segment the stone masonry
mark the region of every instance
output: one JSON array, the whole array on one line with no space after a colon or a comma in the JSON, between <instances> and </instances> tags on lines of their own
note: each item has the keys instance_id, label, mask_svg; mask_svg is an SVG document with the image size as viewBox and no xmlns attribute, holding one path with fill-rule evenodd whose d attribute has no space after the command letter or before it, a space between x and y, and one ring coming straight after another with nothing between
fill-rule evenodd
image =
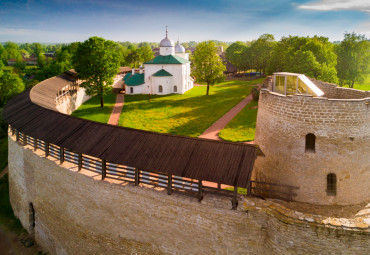
<instances>
[{"instance_id":1,"label":"stone masonry","mask_svg":"<svg viewBox=\"0 0 370 255\"><path fill-rule=\"evenodd\" d=\"M272 79L268 77L260 94L255 141L260 147L265 156L257 158L253 174L256 180L289 185L300 187L294 200L314 204L344 205L357 204L369 201L370 193L369 185L370 177L370 93L351 89L339 88L335 85L313 80L325 93L324 98L301 95L286 96L271 91L272 87ZM327 176L330 172L337 176L337 192L335 196L327 194ZM316 136L315 152L305 150L306 135L310 133Z\"/></svg>"},{"instance_id":2,"label":"stone masonry","mask_svg":"<svg viewBox=\"0 0 370 255\"><path fill-rule=\"evenodd\" d=\"M9 136L9 171L10 199L15 215L19 218L26 230L30 224L28 214L29 203L32 203L35 211L35 237L37 242L52 254L319 254L369 254L370 244L369 220L365 219L351 226L330 221L325 223L328 218L288 210L270 200L264 201L260 199L244 198L237 210L230 210L230 199L211 195L206 195L200 204L197 199L178 194L168 196L165 190L116 182L107 180L101 181L99 175L83 170L78 173L76 167L66 162L62 164L51 158L45 158L41 150L34 151L31 146L22 146L15 142L13 136Z\"/></svg>"}]
</instances>

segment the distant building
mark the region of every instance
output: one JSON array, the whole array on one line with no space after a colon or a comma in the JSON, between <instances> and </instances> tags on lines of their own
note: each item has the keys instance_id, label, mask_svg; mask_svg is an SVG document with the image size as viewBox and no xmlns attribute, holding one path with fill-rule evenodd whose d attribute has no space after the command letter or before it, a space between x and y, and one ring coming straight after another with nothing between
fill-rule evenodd
<instances>
[{"instance_id":1,"label":"distant building","mask_svg":"<svg viewBox=\"0 0 370 255\"><path fill-rule=\"evenodd\" d=\"M28 58L26 57L22 54L22 59L21 61L25 62L26 65L37 65L37 58L35 54L31 54ZM55 60L55 53L43 53L44 56L49 60ZM14 66L17 61L17 59L16 58L12 58L8 60L8 66Z\"/></svg>"}]
</instances>

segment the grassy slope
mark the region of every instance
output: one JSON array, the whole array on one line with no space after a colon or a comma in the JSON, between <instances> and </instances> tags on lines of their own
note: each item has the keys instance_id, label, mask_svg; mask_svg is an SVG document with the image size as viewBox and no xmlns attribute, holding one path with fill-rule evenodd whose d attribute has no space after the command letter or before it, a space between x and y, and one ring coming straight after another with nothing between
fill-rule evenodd
<instances>
[{"instance_id":1,"label":"grassy slope","mask_svg":"<svg viewBox=\"0 0 370 255\"><path fill-rule=\"evenodd\" d=\"M1 139L0 140L0 172L6 167L8 159L8 141L6 136L5 138Z\"/></svg>"},{"instance_id":2,"label":"grassy slope","mask_svg":"<svg viewBox=\"0 0 370 255\"><path fill-rule=\"evenodd\" d=\"M259 104L255 101L250 102L237 116L235 116L219 134L219 137L224 140L235 142L250 141L254 140L256 123L257 113L258 109L254 108Z\"/></svg>"},{"instance_id":3,"label":"grassy slope","mask_svg":"<svg viewBox=\"0 0 370 255\"><path fill-rule=\"evenodd\" d=\"M75 116L81 118L87 119L98 122L104 123L108 123L109 118L112 112L115 102L116 98L116 94L110 93L105 96L104 97L104 106L102 109L100 106L100 98L96 96L87 101L83 104L76 110L72 113L72 116Z\"/></svg>"},{"instance_id":4,"label":"grassy slope","mask_svg":"<svg viewBox=\"0 0 370 255\"><path fill-rule=\"evenodd\" d=\"M19 220L15 218L9 200L9 191L8 176L7 174L0 179L0 222L1 228L6 230L13 231L17 233L21 233L23 229ZM4 169L7 164L8 146L7 137L0 140L0 173Z\"/></svg>"},{"instance_id":5,"label":"grassy slope","mask_svg":"<svg viewBox=\"0 0 370 255\"><path fill-rule=\"evenodd\" d=\"M259 80L238 82L239 85L229 85L234 83L234 81L227 81L218 85L211 87L210 91L210 95L206 96L206 86L196 87L182 95L176 94L161 96L156 95L151 97L151 102L148 101L149 95L125 95L125 104L120 119L119 125L127 127L158 132L197 137L218 119L250 93L252 87L244 85L258 84Z\"/></svg>"}]
</instances>

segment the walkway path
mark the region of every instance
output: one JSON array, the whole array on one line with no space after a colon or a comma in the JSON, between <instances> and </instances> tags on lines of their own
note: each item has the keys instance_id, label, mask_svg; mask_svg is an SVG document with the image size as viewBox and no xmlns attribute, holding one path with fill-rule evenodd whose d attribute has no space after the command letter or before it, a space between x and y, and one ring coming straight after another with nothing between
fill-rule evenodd
<instances>
[{"instance_id":1,"label":"walkway path","mask_svg":"<svg viewBox=\"0 0 370 255\"><path fill-rule=\"evenodd\" d=\"M120 116L124 103L124 94L117 93L115 105L112 111L111 115L109 119L108 124L114 125L118 125L119 124L119 120Z\"/></svg>"},{"instance_id":2,"label":"walkway path","mask_svg":"<svg viewBox=\"0 0 370 255\"><path fill-rule=\"evenodd\" d=\"M235 106L219 119L202 134L198 137L200 138L204 138L216 140L221 140L218 136L219 132L240 112L246 105L252 101L252 96L251 94L245 98L239 103Z\"/></svg>"},{"instance_id":3,"label":"walkway path","mask_svg":"<svg viewBox=\"0 0 370 255\"><path fill-rule=\"evenodd\" d=\"M123 81L123 76L119 76L115 81L117 82L113 85L113 92L116 93L117 93L116 100L115 104L108 122L108 124L114 125L118 125L120 116L124 103L124 94L121 94L120 91L122 88L124 82Z\"/></svg>"}]
</instances>

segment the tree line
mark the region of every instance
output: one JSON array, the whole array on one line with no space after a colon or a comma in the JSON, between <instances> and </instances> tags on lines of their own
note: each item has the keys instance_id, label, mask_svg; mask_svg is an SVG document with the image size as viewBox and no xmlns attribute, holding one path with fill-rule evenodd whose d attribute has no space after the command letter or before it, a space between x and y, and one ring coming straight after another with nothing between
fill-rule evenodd
<instances>
[{"instance_id":1,"label":"tree line","mask_svg":"<svg viewBox=\"0 0 370 255\"><path fill-rule=\"evenodd\" d=\"M268 34L261 35L257 40L250 42L243 42L239 41L232 44L226 49L226 59L230 61L239 71L245 71L253 69L268 74L275 72L289 72L302 73L314 78L328 82L340 84L340 86L347 85L352 89L355 82L363 82L365 76L370 73L370 41L364 35L360 35L353 33L344 33L344 40L338 43L330 43L327 37L316 36L312 37L304 37L294 36L282 37L280 41L275 41L274 35Z\"/></svg>"}]
</instances>

